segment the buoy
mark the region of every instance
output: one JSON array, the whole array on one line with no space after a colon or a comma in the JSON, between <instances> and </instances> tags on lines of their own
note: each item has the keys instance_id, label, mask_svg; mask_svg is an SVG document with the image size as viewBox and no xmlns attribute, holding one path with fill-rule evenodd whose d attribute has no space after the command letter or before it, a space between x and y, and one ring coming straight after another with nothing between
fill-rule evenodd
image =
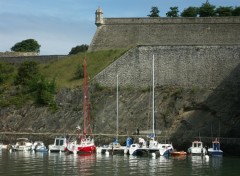
<instances>
[{"instance_id":1,"label":"buoy","mask_svg":"<svg viewBox=\"0 0 240 176\"><path fill-rule=\"evenodd\" d=\"M99 146L97 149L97 154L101 154L102 150Z\"/></svg>"},{"instance_id":2,"label":"buoy","mask_svg":"<svg viewBox=\"0 0 240 176\"><path fill-rule=\"evenodd\" d=\"M156 153L152 153L152 157L155 158L156 158Z\"/></svg>"},{"instance_id":3,"label":"buoy","mask_svg":"<svg viewBox=\"0 0 240 176\"><path fill-rule=\"evenodd\" d=\"M206 161L209 161L209 157L210 156L206 155L205 156Z\"/></svg>"}]
</instances>

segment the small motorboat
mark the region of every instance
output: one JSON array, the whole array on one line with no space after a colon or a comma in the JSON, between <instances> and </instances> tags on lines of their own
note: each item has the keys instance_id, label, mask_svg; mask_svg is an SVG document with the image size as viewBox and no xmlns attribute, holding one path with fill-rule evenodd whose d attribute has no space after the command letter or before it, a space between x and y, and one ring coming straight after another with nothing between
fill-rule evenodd
<instances>
[{"instance_id":1,"label":"small motorboat","mask_svg":"<svg viewBox=\"0 0 240 176\"><path fill-rule=\"evenodd\" d=\"M196 140L198 141L194 141L193 140L192 145L188 150L188 153L192 155L196 155L203 156L207 154L207 151L205 147L203 147L203 143L204 142L200 141Z\"/></svg>"},{"instance_id":2,"label":"small motorboat","mask_svg":"<svg viewBox=\"0 0 240 176\"><path fill-rule=\"evenodd\" d=\"M173 151L172 153L171 151L171 156L182 156L187 155L187 152L183 151Z\"/></svg>"},{"instance_id":3,"label":"small motorboat","mask_svg":"<svg viewBox=\"0 0 240 176\"><path fill-rule=\"evenodd\" d=\"M43 141L35 141L33 145L33 150L36 152L48 152L48 150L46 146L44 145Z\"/></svg>"},{"instance_id":4,"label":"small motorboat","mask_svg":"<svg viewBox=\"0 0 240 176\"><path fill-rule=\"evenodd\" d=\"M212 156L222 156L223 154L223 152L220 148L220 143L217 138L213 141L212 142L212 148L209 148L208 151L209 155Z\"/></svg>"},{"instance_id":5,"label":"small motorboat","mask_svg":"<svg viewBox=\"0 0 240 176\"><path fill-rule=\"evenodd\" d=\"M54 144L49 145L49 152L64 152L67 144L66 139L65 137L56 137L54 141Z\"/></svg>"},{"instance_id":6,"label":"small motorboat","mask_svg":"<svg viewBox=\"0 0 240 176\"><path fill-rule=\"evenodd\" d=\"M15 145L12 145L12 149L18 151L30 151L32 150L32 146L33 144L34 143L30 142L28 138L17 138L17 141Z\"/></svg>"}]
</instances>

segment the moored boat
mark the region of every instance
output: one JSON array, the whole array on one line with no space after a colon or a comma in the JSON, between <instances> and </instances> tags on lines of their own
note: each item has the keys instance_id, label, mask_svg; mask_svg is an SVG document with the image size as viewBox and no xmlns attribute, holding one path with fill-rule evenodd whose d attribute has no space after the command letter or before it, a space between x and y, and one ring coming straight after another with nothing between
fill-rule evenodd
<instances>
[{"instance_id":1,"label":"moored boat","mask_svg":"<svg viewBox=\"0 0 240 176\"><path fill-rule=\"evenodd\" d=\"M171 156L182 156L187 155L187 152L183 151L173 151L172 153L171 151Z\"/></svg>"},{"instance_id":2,"label":"moored boat","mask_svg":"<svg viewBox=\"0 0 240 176\"><path fill-rule=\"evenodd\" d=\"M49 152L63 152L65 151L66 143L66 138L64 137L56 137L54 141L54 144L52 144L48 146Z\"/></svg>"},{"instance_id":3,"label":"moored boat","mask_svg":"<svg viewBox=\"0 0 240 176\"><path fill-rule=\"evenodd\" d=\"M220 148L220 143L218 139L217 138L213 141L212 142L212 147L208 149L208 152L210 156L222 156L223 154L223 152Z\"/></svg>"},{"instance_id":4,"label":"moored boat","mask_svg":"<svg viewBox=\"0 0 240 176\"><path fill-rule=\"evenodd\" d=\"M147 154L153 154L153 153L157 155L164 156L170 155L173 150L173 148L172 144L168 143L160 143L156 140L153 138L149 138L151 139L146 142L143 138L139 138L139 142L137 143L132 144L129 149L129 154L132 155L139 155L139 156Z\"/></svg>"},{"instance_id":5,"label":"moored boat","mask_svg":"<svg viewBox=\"0 0 240 176\"><path fill-rule=\"evenodd\" d=\"M119 136L118 131L119 131L118 128L118 118L119 120L118 113L119 115L118 110L118 74L117 77L117 86L116 97L117 107L116 105L117 110L116 113L117 111L116 118L116 138L114 142L112 142L108 145L104 145L96 148L98 154L106 154L108 155L110 151L113 154L117 153L121 153L128 154L128 152L129 148L132 143L132 138L128 136L126 140L126 146L123 146L119 143L118 138L118 134Z\"/></svg>"},{"instance_id":6,"label":"moored boat","mask_svg":"<svg viewBox=\"0 0 240 176\"><path fill-rule=\"evenodd\" d=\"M37 152L48 152L48 150L46 146L44 145L43 141L35 141L33 145L32 149Z\"/></svg>"},{"instance_id":7,"label":"moored boat","mask_svg":"<svg viewBox=\"0 0 240 176\"><path fill-rule=\"evenodd\" d=\"M155 117L154 112L155 114L154 105L154 98L155 100L154 93L154 87L155 89L154 80L154 56L153 54L152 63L152 90L153 88L152 95L152 128L153 132L148 137L147 143L143 138L139 138L139 143L135 143L130 146L129 153L131 155L143 155L144 153L151 154L154 156L159 155L169 155L173 149L173 148L172 144L163 143L163 144L158 142L155 138L156 138L155 133Z\"/></svg>"},{"instance_id":8,"label":"moored boat","mask_svg":"<svg viewBox=\"0 0 240 176\"><path fill-rule=\"evenodd\" d=\"M33 143L27 138L17 138L16 144L14 145L12 145L12 149L16 151L28 151L32 150L32 147Z\"/></svg>"},{"instance_id":9,"label":"moored boat","mask_svg":"<svg viewBox=\"0 0 240 176\"><path fill-rule=\"evenodd\" d=\"M83 105L83 131L81 136L80 133L81 128L78 125L77 129L78 133L78 139L77 139L74 141L67 143L66 150L67 151L71 153L94 153L96 150L96 148L92 134L91 135L92 131L90 124L90 105L88 97L88 95L87 70L86 58L84 58L84 86ZM86 132L90 130L90 134Z\"/></svg>"},{"instance_id":10,"label":"moored boat","mask_svg":"<svg viewBox=\"0 0 240 176\"><path fill-rule=\"evenodd\" d=\"M192 155L198 155L203 156L207 154L207 151L205 147L203 147L203 143L204 142L200 141L196 140L198 141L194 141L193 140L192 145L188 150L188 153Z\"/></svg>"}]
</instances>

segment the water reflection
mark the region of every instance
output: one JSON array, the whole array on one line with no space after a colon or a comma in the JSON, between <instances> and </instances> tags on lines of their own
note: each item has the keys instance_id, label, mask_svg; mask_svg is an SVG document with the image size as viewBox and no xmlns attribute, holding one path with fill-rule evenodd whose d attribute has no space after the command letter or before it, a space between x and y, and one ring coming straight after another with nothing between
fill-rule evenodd
<instances>
[{"instance_id":1,"label":"water reflection","mask_svg":"<svg viewBox=\"0 0 240 176\"><path fill-rule=\"evenodd\" d=\"M216 157L210 157L208 161L200 156L187 156L185 159L169 157L171 158L161 157L143 157L116 155L67 155L64 153L45 153L23 152L13 152L11 153L2 151L0 154L0 176L41 175L49 175L53 176L55 175L62 176L69 175L73 176L84 175L102 175L106 176L131 175L146 175L150 176L163 175L179 175L177 176L186 175L239 175L239 170L240 158Z\"/></svg>"}]
</instances>

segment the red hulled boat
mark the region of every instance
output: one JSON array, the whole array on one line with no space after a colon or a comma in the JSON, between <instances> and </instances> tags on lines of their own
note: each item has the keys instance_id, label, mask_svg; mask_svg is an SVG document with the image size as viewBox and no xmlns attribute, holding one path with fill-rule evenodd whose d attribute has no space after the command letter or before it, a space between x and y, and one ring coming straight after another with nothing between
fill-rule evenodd
<instances>
[{"instance_id":1,"label":"red hulled boat","mask_svg":"<svg viewBox=\"0 0 240 176\"><path fill-rule=\"evenodd\" d=\"M81 135L81 129L79 126L77 127L78 135L78 139L72 141L68 141L67 144L66 151L74 153L93 153L96 151L96 147L94 143L94 140L92 134L92 130L90 124L90 105L88 97L88 91L87 72L87 67L86 60L84 57L84 91L83 102L84 100L83 107L83 132Z\"/></svg>"}]
</instances>

